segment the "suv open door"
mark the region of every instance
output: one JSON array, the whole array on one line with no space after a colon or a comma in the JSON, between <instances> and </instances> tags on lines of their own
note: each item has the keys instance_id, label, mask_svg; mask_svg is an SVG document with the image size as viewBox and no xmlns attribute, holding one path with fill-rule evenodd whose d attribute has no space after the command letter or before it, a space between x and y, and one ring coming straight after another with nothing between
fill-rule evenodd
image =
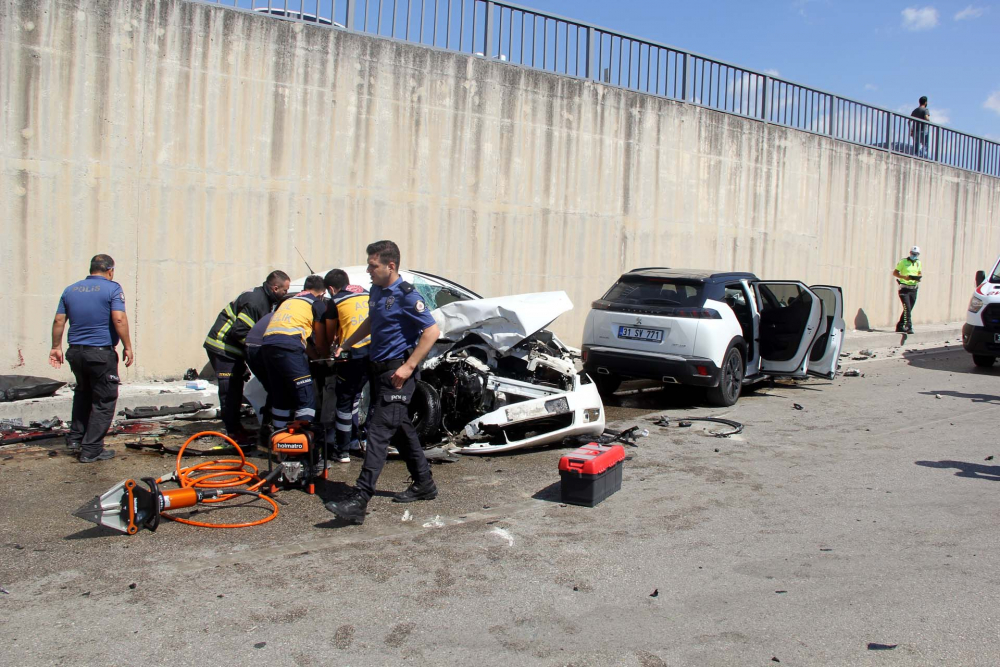
<instances>
[{"instance_id":1,"label":"suv open door","mask_svg":"<svg viewBox=\"0 0 1000 667\"><path fill-rule=\"evenodd\" d=\"M841 287L820 285L810 286L810 290L821 299L823 306L823 321L820 326L820 331L810 353L810 361L807 369L809 374L827 379L833 379L837 373L839 357L843 342L845 329L845 323L843 319L843 296Z\"/></svg>"},{"instance_id":2,"label":"suv open door","mask_svg":"<svg viewBox=\"0 0 1000 667\"><path fill-rule=\"evenodd\" d=\"M759 281L752 283L759 311L758 336L761 372L774 376L806 377L810 362L810 353L824 323L822 299L799 281Z\"/></svg>"}]
</instances>

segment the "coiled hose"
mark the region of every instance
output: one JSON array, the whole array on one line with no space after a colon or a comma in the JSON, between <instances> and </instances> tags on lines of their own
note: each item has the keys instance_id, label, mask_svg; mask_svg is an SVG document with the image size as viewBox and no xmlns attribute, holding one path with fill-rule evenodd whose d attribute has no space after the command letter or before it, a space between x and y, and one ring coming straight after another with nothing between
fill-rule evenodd
<instances>
[{"instance_id":1,"label":"coiled hose","mask_svg":"<svg viewBox=\"0 0 1000 667\"><path fill-rule=\"evenodd\" d=\"M270 515L260 520L237 523L210 523L181 518L162 513L162 517L183 524L208 528L241 528L261 525L275 519L279 512L278 502L259 491L269 481L259 475L257 466L247 460L243 451L235 441L220 432L204 431L196 434L187 439L178 451L174 473L156 479L157 484L175 480L181 488L225 490L223 494L215 498L202 500L207 504L224 502L240 496L252 496L262 499L270 504L273 509ZM181 466L183 454L189 444L203 437L219 437L234 447L241 458L225 458L202 462L186 467Z\"/></svg>"}]
</instances>

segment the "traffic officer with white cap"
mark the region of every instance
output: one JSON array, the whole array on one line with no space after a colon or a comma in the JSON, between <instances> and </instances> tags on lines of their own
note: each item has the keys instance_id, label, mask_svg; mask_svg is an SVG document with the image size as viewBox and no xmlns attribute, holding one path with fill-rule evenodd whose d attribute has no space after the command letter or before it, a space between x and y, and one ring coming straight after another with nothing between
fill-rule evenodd
<instances>
[{"instance_id":1,"label":"traffic officer with white cap","mask_svg":"<svg viewBox=\"0 0 1000 667\"><path fill-rule=\"evenodd\" d=\"M918 286L922 276L922 264L920 260L920 249L917 245L910 249L909 255L898 262L892 275L897 279L899 297L903 305L903 310L895 331L908 334L913 334L912 321L912 312L916 302Z\"/></svg>"},{"instance_id":2,"label":"traffic officer with white cap","mask_svg":"<svg viewBox=\"0 0 1000 667\"><path fill-rule=\"evenodd\" d=\"M384 466L390 441L394 444L404 459L413 482L407 489L392 498L396 503L435 499L438 493L426 458L408 413L408 405L415 391L415 372L438 338L439 329L420 294L399 276L400 254L398 246L393 241L379 241L367 247L369 273L373 284L370 295L368 317L335 351L335 357L370 336L368 371L371 401L365 459L353 493L345 500L325 503L325 507L340 518L358 524L364 523L368 501L375 494L377 480Z\"/></svg>"}]
</instances>

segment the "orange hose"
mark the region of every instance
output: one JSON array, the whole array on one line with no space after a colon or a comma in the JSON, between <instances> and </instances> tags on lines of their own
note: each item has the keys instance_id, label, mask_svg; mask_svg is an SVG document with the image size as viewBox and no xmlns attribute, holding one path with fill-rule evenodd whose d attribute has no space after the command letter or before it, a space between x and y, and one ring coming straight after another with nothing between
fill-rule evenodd
<instances>
[{"instance_id":1,"label":"orange hose","mask_svg":"<svg viewBox=\"0 0 1000 667\"><path fill-rule=\"evenodd\" d=\"M221 433L212 431L198 432L186 440L178 452L175 467L175 480L182 488L203 489L231 488L241 486L247 486L246 491L258 491L265 481L259 476L257 467L246 460L243 451L235 441ZM190 443L201 438L211 436L219 437L235 447L241 458L231 458L208 461L185 467L181 466L184 451ZM208 523L179 518L161 512L162 517L176 522L194 526L210 528L239 528L257 526L273 520L279 513L278 502L263 494L258 497L272 504L273 510L269 516L257 521L237 523ZM238 494L224 494L217 498L203 500L205 504L222 502L238 497ZM157 484L164 483L164 478L156 479Z\"/></svg>"}]
</instances>

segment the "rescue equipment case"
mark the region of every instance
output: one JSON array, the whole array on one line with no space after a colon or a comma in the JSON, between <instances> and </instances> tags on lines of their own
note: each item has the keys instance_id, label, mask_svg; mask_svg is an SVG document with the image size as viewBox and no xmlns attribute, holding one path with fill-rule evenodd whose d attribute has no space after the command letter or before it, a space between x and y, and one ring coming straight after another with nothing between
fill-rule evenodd
<instances>
[{"instance_id":1,"label":"rescue equipment case","mask_svg":"<svg viewBox=\"0 0 1000 667\"><path fill-rule=\"evenodd\" d=\"M598 504L621 488L623 467L625 456L624 446L618 444L607 446L591 443L560 457L559 466L561 481L561 501L565 503L592 507Z\"/></svg>"}]
</instances>

